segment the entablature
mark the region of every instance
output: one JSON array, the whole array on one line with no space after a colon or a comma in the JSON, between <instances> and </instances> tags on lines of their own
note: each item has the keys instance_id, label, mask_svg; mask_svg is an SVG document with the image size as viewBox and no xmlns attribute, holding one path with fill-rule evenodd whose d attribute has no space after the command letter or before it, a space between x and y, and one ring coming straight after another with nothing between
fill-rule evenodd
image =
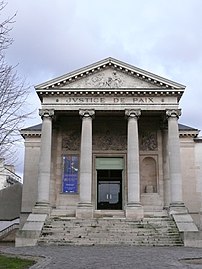
<instances>
[{"instance_id":1,"label":"entablature","mask_svg":"<svg viewBox=\"0 0 202 269\"><path fill-rule=\"evenodd\" d=\"M72 96L64 97L57 97L51 96L53 97L44 97L43 99L42 108L44 109L65 110L69 111L73 110L86 109L90 109L112 111L137 108L140 109L153 111L157 110L176 109L178 108L178 102L176 96L169 97L165 97L155 96L156 97L148 96L127 96L123 97L119 96L104 96L100 97L94 96L82 96L74 97L76 96L70 97Z\"/></svg>"}]
</instances>

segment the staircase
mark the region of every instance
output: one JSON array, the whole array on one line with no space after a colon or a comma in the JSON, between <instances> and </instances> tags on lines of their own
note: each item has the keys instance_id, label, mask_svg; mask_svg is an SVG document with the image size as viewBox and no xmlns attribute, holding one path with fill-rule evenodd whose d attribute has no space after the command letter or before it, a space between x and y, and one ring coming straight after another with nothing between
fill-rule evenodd
<instances>
[{"instance_id":1,"label":"staircase","mask_svg":"<svg viewBox=\"0 0 202 269\"><path fill-rule=\"evenodd\" d=\"M173 220L166 216L154 217L147 217L142 221L136 221L123 218L114 218L110 217L90 219L79 219L62 216L51 216L45 223L40 237L39 244L42 245L48 245L52 244L59 245L127 245L150 246L182 246L183 242L180 237L179 232Z\"/></svg>"},{"instance_id":2,"label":"staircase","mask_svg":"<svg viewBox=\"0 0 202 269\"><path fill-rule=\"evenodd\" d=\"M16 218L16 219L9 221L0 221L0 243L3 242L13 242L15 241L15 237L16 233L19 228L19 218Z\"/></svg>"}]
</instances>

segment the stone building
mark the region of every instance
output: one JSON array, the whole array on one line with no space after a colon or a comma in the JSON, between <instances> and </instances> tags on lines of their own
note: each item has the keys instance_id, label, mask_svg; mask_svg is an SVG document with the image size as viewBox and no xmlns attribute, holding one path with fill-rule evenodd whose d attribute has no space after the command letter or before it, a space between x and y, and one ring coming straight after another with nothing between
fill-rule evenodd
<instances>
[{"instance_id":1,"label":"stone building","mask_svg":"<svg viewBox=\"0 0 202 269\"><path fill-rule=\"evenodd\" d=\"M21 177L16 174L14 165L7 165L4 158L0 158L0 242L2 238L2 232L5 236L6 232L6 228L10 226L9 231L17 227L12 224L20 222L19 221L19 219L21 210L22 188L22 181ZM3 232L1 231L4 230Z\"/></svg>"},{"instance_id":2,"label":"stone building","mask_svg":"<svg viewBox=\"0 0 202 269\"><path fill-rule=\"evenodd\" d=\"M103 218L107 216L118 217L140 221L146 216L155 216L162 213L172 215L178 227L181 232L197 232L200 227L200 217L202 198L202 145L198 130L178 123L181 112L179 102L185 90L185 86L122 62L112 58L108 58L91 65L46 82L36 86L36 91L41 101L42 108L40 112L42 124L22 130L22 134L25 140L25 159L24 180L21 215L21 229L16 240L16 246L36 244L46 219L53 215L84 219Z\"/></svg>"},{"instance_id":3,"label":"stone building","mask_svg":"<svg viewBox=\"0 0 202 269\"><path fill-rule=\"evenodd\" d=\"M4 158L0 158L0 190L10 186L16 183L22 183L21 177L19 176L15 173L15 169L14 165L9 165L5 163L5 159Z\"/></svg>"}]
</instances>

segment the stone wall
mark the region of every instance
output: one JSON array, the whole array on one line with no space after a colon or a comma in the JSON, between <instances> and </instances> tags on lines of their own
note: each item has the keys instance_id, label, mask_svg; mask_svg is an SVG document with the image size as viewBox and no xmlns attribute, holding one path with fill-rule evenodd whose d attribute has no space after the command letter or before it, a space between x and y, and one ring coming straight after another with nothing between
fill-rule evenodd
<instances>
[{"instance_id":1,"label":"stone wall","mask_svg":"<svg viewBox=\"0 0 202 269\"><path fill-rule=\"evenodd\" d=\"M181 162L181 168L183 184L183 200L190 213L194 213L199 212L200 205L199 196L199 189L197 188L196 173L195 152L195 145L194 141L192 137L181 137L180 140Z\"/></svg>"},{"instance_id":2,"label":"stone wall","mask_svg":"<svg viewBox=\"0 0 202 269\"><path fill-rule=\"evenodd\" d=\"M200 210L200 214L197 214L198 224L198 226L202 232L202 137L201 137L197 139L195 139L195 160L196 178L196 187L198 192L200 204L199 206Z\"/></svg>"},{"instance_id":3,"label":"stone wall","mask_svg":"<svg viewBox=\"0 0 202 269\"><path fill-rule=\"evenodd\" d=\"M12 220L16 218L19 218L20 214L21 207L22 191L22 184L20 183L15 183L17 184L13 184L13 185L3 189L4 190L0 190L0 220Z\"/></svg>"},{"instance_id":4,"label":"stone wall","mask_svg":"<svg viewBox=\"0 0 202 269\"><path fill-rule=\"evenodd\" d=\"M36 202L37 197L38 179L38 167L39 163L40 147L40 137L36 137L34 136L32 137L26 137L25 140L25 153L24 174L23 186L22 205L22 210L21 208L22 213L28 213L32 212L32 209Z\"/></svg>"}]
</instances>

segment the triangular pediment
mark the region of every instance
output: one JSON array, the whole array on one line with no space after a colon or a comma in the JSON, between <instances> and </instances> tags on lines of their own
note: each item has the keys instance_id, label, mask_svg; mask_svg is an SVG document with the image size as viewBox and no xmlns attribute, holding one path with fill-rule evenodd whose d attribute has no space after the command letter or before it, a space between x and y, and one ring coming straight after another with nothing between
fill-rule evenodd
<instances>
[{"instance_id":1,"label":"triangular pediment","mask_svg":"<svg viewBox=\"0 0 202 269\"><path fill-rule=\"evenodd\" d=\"M161 88L177 90L184 90L185 86L138 68L117 60L112 58L108 58L88 66L67 74L41 84L35 87L38 92L59 90L78 89L95 89L99 88L104 89L115 89L119 88L132 89L139 88L150 89L154 88L155 89Z\"/></svg>"}]
</instances>

